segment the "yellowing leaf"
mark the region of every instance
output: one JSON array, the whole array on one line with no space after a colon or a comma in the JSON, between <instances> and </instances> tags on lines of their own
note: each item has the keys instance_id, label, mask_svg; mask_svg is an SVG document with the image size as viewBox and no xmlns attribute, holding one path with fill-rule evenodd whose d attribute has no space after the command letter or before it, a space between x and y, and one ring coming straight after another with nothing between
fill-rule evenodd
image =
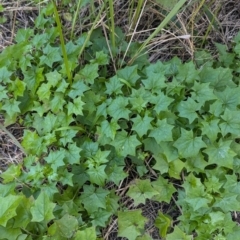
<instances>
[{"instance_id":1,"label":"yellowing leaf","mask_svg":"<svg viewBox=\"0 0 240 240\"><path fill-rule=\"evenodd\" d=\"M165 215L161 212L159 210L157 218L155 220L155 226L158 227L160 236L163 238L165 238L167 234L167 232L169 228L170 226L171 228L171 218L169 216Z\"/></svg>"}]
</instances>

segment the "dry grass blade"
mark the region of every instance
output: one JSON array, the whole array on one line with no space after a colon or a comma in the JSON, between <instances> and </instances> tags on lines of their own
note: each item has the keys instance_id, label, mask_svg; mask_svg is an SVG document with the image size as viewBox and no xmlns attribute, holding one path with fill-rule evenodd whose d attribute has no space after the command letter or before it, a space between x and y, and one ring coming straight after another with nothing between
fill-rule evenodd
<instances>
[{"instance_id":1,"label":"dry grass blade","mask_svg":"<svg viewBox=\"0 0 240 240\"><path fill-rule=\"evenodd\" d=\"M12 140L17 147L19 147L19 150L20 148L22 152L26 155L26 153L24 149L19 142L6 128L7 127L4 127L0 122L0 129L6 133Z\"/></svg>"}]
</instances>

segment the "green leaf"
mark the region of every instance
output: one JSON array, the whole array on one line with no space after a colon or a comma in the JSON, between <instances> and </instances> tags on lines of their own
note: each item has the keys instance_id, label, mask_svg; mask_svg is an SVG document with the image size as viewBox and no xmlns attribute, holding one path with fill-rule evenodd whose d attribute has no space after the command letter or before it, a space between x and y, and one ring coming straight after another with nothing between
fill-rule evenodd
<instances>
[{"instance_id":1,"label":"green leaf","mask_svg":"<svg viewBox=\"0 0 240 240\"><path fill-rule=\"evenodd\" d=\"M232 70L228 68L225 68L221 67L213 69L212 67L204 66L201 69L200 74L200 78L201 82L208 83L210 83L210 85L214 90L221 91L227 86L232 87L233 87L236 85L231 81L232 77Z\"/></svg>"},{"instance_id":2,"label":"green leaf","mask_svg":"<svg viewBox=\"0 0 240 240\"><path fill-rule=\"evenodd\" d=\"M106 209L106 197L109 193L110 192L100 187L97 188L97 189L92 185L85 185L84 184L83 189L84 190L80 197L80 199L84 205L84 206L88 212L90 214L97 211L100 208Z\"/></svg>"},{"instance_id":3,"label":"green leaf","mask_svg":"<svg viewBox=\"0 0 240 240\"><path fill-rule=\"evenodd\" d=\"M219 117L222 112L223 114L224 109L223 105L220 100L215 101L212 105L211 103L209 112L213 114L214 116Z\"/></svg>"},{"instance_id":4,"label":"green leaf","mask_svg":"<svg viewBox=\"0 0 240 240\"><path fill-rule=\"evenodd\" d=\"M11 88L10 86L11 91L13 91L15 99L16 98L19 96L23 96L26 85L25 83L17 78L18 79L16 79L12 82L11 83ZM1 92L1 87L0 90Z\"/></svg>"},{"instance_id":5,"label":"green leaf","mask_svg":"<svg viewBox=\"0 0 240 240\"><path fill-rule=\"evenodd\" d=\"M225 194L224 197L215 197L216 201L213 205L213 207L219 208L225 213L232 211L239 211L240 209L240 204L239 206L240 201L238 199L239 195L232 193L227 193L229 194Z\"/></svg>"},{"instance_id":6,"label":"green leaf","mask_svg":"<svg viewBox=\"0 0 240 240\"><path fill-rule=\"evenodd\" d=\"M168 180L163 178L164 177L158 176L158 179L155 181L154 181L151 183L153 187L158 193L153 199L154 200L161 202L163 201L167 203L170 203L173 193L177 191L176 190L173 185L173 184L168 182Z\"/></svg>"},{"instance_id":7,"label":"green leaf","mask_svg":"<svg viewBox=\"0 0 240 240\"><path fill-rule=\"evenodd\" d=\"M103 52L104 51L98 51L100 52L96 52L96 57L95 59L90 61L92 63L96 63L100 65L105 65L109 64L109 59L108 55Z\"/></svg>"},{"instance_id":8,"label":"green leaf","mask_svg":"<svg viewBox=\"0 0 240 240\"><path fill-rule=\"evenodd\" d=\"M152 127L151 122L153 119L154 118L147 116L149 115L145 115L143 118L138 115L137 116L137 117L133 119L132 120L134 124L133 123L132 130L136 131L136 132L139 136L140 137L141 137L147 133L149 129L150 130L154 128Z\"/></svg>"},{"instance_id":9,"label":"green leaf","mask_svg":"<svg viewBox=\"0 0 240 240\"><path fill-rule=\"evenodd\" d=\"M104 133L105 136L111 138L113 140L115 139L115 135L116 135L118 129L120 129L120 127L117 122L113 118L110 123L106 120L102 121L101 124L101 132Z\"/></svg>"},{"instance_id":10,"label":"green leaf","mask_svg":"<svg viewBox=\"0 0 240 240\"><path fill-rule=\"evenodd\" d=\"M21 42L28 41L28 40L33 34L33 29L26 28L28 29L20 29L18 30L15 38L16 42L19 42L17 43Z\"/></svg>"},{"instance_id":11,"label":"green leaf","mask_svg":"<svg viewBox=\"0 0 240 240\"><path fill-rule=\"evenodd\" d=\"M89 88L83 81L74 79L76 81L72 84L71 89L68 95L70 97L73 99L74 99L78 96L82 96L85 91L89 90ZM77 76L79 75L75 75ZM74 77L76 78L78 77Z\"/></svg>"},{"instance_id":12,"label":"green leaf","mask_svg":"<svg viewBox=\"0 0 240 240\"><path fill-rule=\"evenodd\" d=\"M0 70L0 82L4 83L5 84L9 82L10 82L10 77L12 74L12 72L8 71L7 67L3 66L5 67L1 67Z\"/></svg>"},{"instance_id":13,"label":"green leaf","mask_svg":"<svg viewBox=\"0 0 240 240\"><path fill-rule=\"evenodd\" d=\"M8 97L7 92L8 94L8 90L5 89L7 88L1 85L0 86L0 101L4 100L2 99L7 99Z\"/></svg>"},{"instance_id":14,"label":"green leaf","mask_svg":"<svg viewBox=\"0 0 240 240\"><path fill-rule=\"evenodd\" d=\"M191 89L195 91L192 93L192 97L194 101L195 100L203 106L206 101L213 100L217 99L218 98L214 95L213 90L210 86L210 83L200 83L196 81L195 80L194 85Z\"/></svg>"},{"instance_id":15,"label":"green leaf","mask_svg":"<svg viewBox=\"0 0 240 240\"><path fill-rule=\"evenodd\" d=\"M111 143L116 149L120 156L122 156L127 157L125 156L130 155L134 156L135 155L137 146L141 145L141 142L137 139L136 135L134 135L128 136L126 131L122 130L124 131L117 132L116 136L115 141Z\"/></svg>"},{"instance_id":16,"label":"green leaf","mask_svg":"<svg viewBox=\"0 0 240 240\"><path fill-rule=\"evenodd\" d=\"M175 100L171 98L170 98L165 95L164 94L163 92L159 92L158 95L159 96L153 96L151 100L151 103L155 104L154 110L158 113L156 114L160 114L161 111L166 111L170 110L168 108L170 104Z\"/></svg>"},{"instance_id":17,"label":"green leaf","mask_svg":"<svg viewBox=\"0 0 240 240\"><path fill-rule=\"evenodd\" d=\"M167 86L166 81L166 79L164 75L156 74L152 73L146 80L142 80L143 85L144 83L145 89L151 90L150 91L153 93L157 93L157 94L162 91L160 90L164 88Z\"/></svg>"},{"instance_id":18,"label":"green leaf","mask_svg":"<svg viewBox=\"0 0 240 240\"><path fill-rule=\"evenodd\" d=\"M5 184L17 179L17 177L19 177L21 173L21 170L22 166L20 164L16 165L13 164L13 165L8 166L7 170L0 174L0 176L3 180L3 184L4 182Z\"/></svg>"},{"instance_id":19,"label":"green leaf","mask_svg":"<svg viewBox=\"0 0 240 240\"><path fill-rule=\"evenodd\" d=\"M155 138L156 142L159 144L163 141L172 141L172 129L175 127L167 123L167 119L162 119L164 120L158 120L157 124L157 128L154 129L150 132L149 137L151 137Z\"/></svg>"},{"instance_id":20,"label":"green leaf","mask_svg":"<svg viewBox=\"0 0 240 240\"><path fill-rule=\"evenodd\" d=\"M121 90L123 86L123 84L122 84L117 76L113 76L115 77L110 78L108 82L107 80L105 84L106 85L106 89L105 93L110 95L113 94L117 94L115 95L120 94L120 95L122 94L122 90Z\"/></svg>"},{"instance_id":21,"label":"green leaf","mask_svg":"<svg viewBox=\"0 0 240 240\"><path fill-rule=\"evenodd\" d=\"M44 83L38 88L37 92L37 96L38 94L39 99L43 101L44 100L48 100L50 97L51 93L50 88L51 88L51 84L49 83Z\"/></svg>"},{"instance_id":22,"label":"green leaf","mask_svg":"<svg viewBox=\"0 0 240 240\"><path fill-rule=\"evenodd\" d=\"M44 158L47 163L51 164L51 168L52 168L54 172L57 172L57 168L61 166L64 166L65 164L63 160L64 159L64 155L65 151L64 149L61 149L57 151L51 151L48 156Z\"/></svg>"},{"instance_id":23,"label":"green leaf","mask_svg":"<svg viewBox=\"0 0 240 240\"><path fill-rule=\"evenodd\" d=\"M55 223L57 227L56 230L61 236L67 238L71 238L74 234L75 232L78 228L78 222L76 218L68 214L65 214L61 219L57 220L55 220Z\"/></svg>"},{"instance_id":24,"label":"green leaf","mask_svg":"<svg viewBox=\"0 0 240 240\"><path fill-rule=\"evenodd\" d=\"M105 170L106 166L104 165L100 165L102 166L91 167L86 171L89 176L91 183L94 183L100 186L104 186L105 181L108 177L105 172Z\"/></svg>"},{"instance_id":25,"label":"green leaf","mask_svg":"<svg viewBox=\"0 0 240 240\"><path fill-rule=\"evenodd\" d=\"M25 198L22 198L16 210L17 215L16 216L14 220L14 223L13 228L22 228L26 229L27 225L31 222L32 218L32 216L30 210L30 209L33 204L33 199L32 197L28 198L24 197Z\"/></svg>"},{"instance_id":26,"label":"green leaf","mask_svg":"<svg viewBox=\"0 0 240 240\"><path fill-rule=\"evenodd\" d=\"M93 220L91 221L94 227L95 226L106 227L106 224L109 219L111 215L112 214L102 209L97 210L99 211L93 213L92 215L91 213L91 217Z\"/></svg>"},{"instance_id":27,"label":"green leaf","mask_svg":"<svg viewBox=\"0 0 240 240\"><path fill-rule=\"evenodd\" d=\"M83 69L82 68L78 74L79 74L79 80L82 80L86 82L86 83L93 84L95 79L99 76L98 73L98 64L94 63L95 64L86 64Z\"/></svg>"},{"instance_id":28,"label":"green leaf","mask_svg":"<svg viewBox=\"0 0 240 240\"><path fill-rule=\"evenodd\" d=\"M219 142L209 146L202 152L205 152L208 156L208 163L211 164L216 164L219 166L227 167L228 168L232 169L233 167L233 159L236 154L231 150L230 145L232 141L224 141L221 139L220 138Z\"/></svg>"},{"instance_id":29,"label":"green leaf","mask_svg":"<svg viewBox=\"0 0 240 240\"><path fill-rule=\"evenodd\" d=\"M66 101L64 99L64 95L63 93L55 92L54 96L51 100L49 104L50 107L53 113L56 114L59 112L63 111L63 106L65 105Z\"/></svg>"},{"instance_id":30,"label":"green leaf","mask_svg":"<svg viewBox=\"0 0 240 240\"><path fill-rule=\"evenodd\" d=\"M70 129L69 130L65 130L61 131L60 136L62 137L58 140L61 142L64 147L69 143L71 143L73 138L75 137L78 131L79 130Z\"/></svg>"},{"instance_id":31,"label":"green leaf","mask_svg":"<svg viewBox=\"0 0 240 240\"><path fill-rule=\"evenodd\" d=\"M218 98L222 103L224 108L226 107L227 108L231 110L238 110L238 106L240 101L240 97L239 93L240 89L239 87L235 88L231 88L227 86L224 91L215 93Z\"/></svg>"},{"instance_id":32,"label":"green leaf","mask_svg":"<svg viewBox=\"0 0 240 240\"><path fill-rule=\"evenodd\" d=\"M121 181L127 177L128 176L126 172L122 169L124 168L123 166L119 166L116 164L112 165L114 166L107 166L106 171L106 172L108 176L108 180L113 182L118 186L120 182Z\"/></svg>"},{"instance_id":33,"label":"green leaf","mask_svg":"<svg viewBox=\"0 0 240 240\"><path fill-rule=\"evenodd\" d=\"M198 114L195 112L198 111L200 109L201 105L193 100L192 98L189 98L185 101L181 101L179 105L178 106L179 116L186 118L190 121L188 122L191 123L197 118L198 118Z\"/></svg>"},{"instance_id":34,"label":"green leaf","mask_svg":"<svg viewBox=\"0 0 240 240\"><path fill-rule=\"evenodd\" d=\"M27 89L31 91L32 95L34 95L41 82L45 80L44 79L43 72L44 68L33 68L29 69L24 72L23 71L24 77L24 82L26 83Z\"/></svg>"},{"instance_id":35,"label":"green leaf","mask_svg":"<svg viewBox=\"0 0 240 240\"><path fill-rule=\"evenodd\" d=\"M68 111L68 115L74 114L77 115L83 115L82 109L83 111L83 105L86 104L82 101L81 97L78 97L74 99L73 102L72 104L72 102L68 102L67 107Z\"/></svg>"},{"instance_id":36,"label":"green leaf","mask_svg":"<svg viewBox=\"0 0 240 240\"><path fill-rule=\"evenodd\" d=\"M205 146L207 145L203 142L201 137L194 137L192 131L188 131L182 128L181 129L181 137L177 139L173 145L173 146L177 148L180 155L180 157L186 158L191 157L196 157L198 154L201 148L207 147Z\"/></svg>"},{"instance_id":37,"label":"green leaf","mask_svg":"<svg viewBox=\"0 0 240 240\"><path fill-rule=\"evenodd\" d=\"M228 134L228 133L232 133L233 135L238 136L240 135L240 121L239 123L240 116L240 112L238 111L230 111L229 109L225 109L225 111L223 115L221 117L224 121L224 122L220 124L220 128L223 135L224 136Z\"/></svg>"},{"instance_id":38,"label":"green leaf","mask_svg":"<svg viewBox=\"0 0 240 240\"><path fill-rule=\"evenodd\" d=\"M137 236L141 236L144 229L144 225L147 219L141 215L141 210L132 210L134 211L118 212L118 236L121 237L125 237L130 240L135 240Z\"/></svg>"},{"instance_id":39,"label":"green leaf","mask_svg":"<svg viewBox=\"0 0 240 240\"><path fill-rule=\"evenodd\" d=\"M152 199L153 196L158 194L158 193L151 185L150 180L146 179L146 180L135 179L130 185L130 187L127 193L127 196L131 197L134 201L134 205L137 206L141 203L145 205L146 199Z\"/></svg>"},{"instance_id":40,"label":"green leaf","mask_svg":"<svg viewBox=\"0 0 240 240\"><path fill-rule=\"evenodd\" d=\"M40 137L38 135L34 130L34 132L27 130L25 130L24 133L22 144L23 147L28 154L37 155L39 155L46 150L46 148L43 144L43 139Z\"/></svg>"},{"instance_id":41,"label":"green leaf","mask_svg":"<svg viewBox=\"0 0 240 240\"><path fill-rule=\"evenodd\" d=\"M43 221L48 222L53 219L55 218L53 214L53 210L54 210L56 204L51 202L48 196L45 192L46 191L41 191L40 195L38 197L35 201L33 206L31 208L31 210L30 210L33 217L32 220L32 222L41 222Z\"/></svg>"},{"instance_id":42,"label":"green leaf","mask_svg":"<svg viewBox=\"0 0 240 240\"><path fill-rule=\"evenodd\" d=\"M49 85L53 87L57 86L57 85L62 79L61 73L60 75L55 69L53 72L49 72L45 74L46 78L47 78L47 82Z\"/></svg>"},{"instance_id":43,"label":"green leaf","mask_svg":"<svg viewBox=\"0 0 240 240\"><path fill-rule=\"evenodd\" d=\"M156 153L158 154L154 154L154 158L156 161L156 162L153 167L154 169L159 170L161 174L167 173L169 169L169 164L165 158L164 157L162 153Z\"/></svg>"},{"instance_id":44,"label":"green leaf","mask_svg":"<svg viewBox=\"0 0 240 240\"><path fill-rule=\"evenodd\" d=\"M195 81L199 79L198 72L199 74L199 71L195 69L195 65L191 60L190 62L183 64L179 69L177 76L176 75L177 80L182 81L186 81L186 83L192 83L197 82Z\"/></svg>"},{"instance_id":45,"label":"green leaf","mask_svg":"<svg viewBox=\"0 0 240 240\"><path fill-rule=\"evenodd\" d=\"M19 108L19 106L20 102L13 99L6 99L4 102L3 107L2 105L2 110L5 110L7 115L11 118L13 118L16 114L21 112Z\"/></svg>"},{"instance_id":46,"label":"green leaf","mask_svg":"<svg viewBox=\"0 0 240 240\"><path fill-rule=\"evenodd\" d=\"M46 48L45 46L43 50L44 56L43 54L40 58L40 63L38 64L43 65L45 64L51 68L52 68L53 63L62 61L62 58L60 53L60 49L57 47L53 47L49 44L47 44Z\"/></svg>"},{"instance_id":47,"label":"green leaf","mask_svg":"<svg viewBox=\"0 0 240 240\"><path fill-rule=\"evenodd\" d=\"M144 235L140 236L137 237L136 240L152 240L152 239L146 232Z\"/></svg>"},{"instance_id":48,"label":"green leaf","mask_svg":"<svg viewBox=\"0 0 240 240\"><path fill-rule=\"evenodd\" d=\"M159 210L157 218L155 219L155 223L154 225L159 229L159 233L162 238L165 238L167 234L169 227L171 227L171 218L169 216L165 215L161 212Z\"/></svg>"},{"instance_id":49,"label":"green leaf","mask_svg":"<svg viewBox=\"0 0 240 240\"><path fill-rule=\"evenodd\" d=\"M117 120L121 118L128 119L129 119L130 110L126 107L128 104L128 99L124 97L121 96L117 98L112 100L112 101L108 107L107 109L107 113L114 119Z\"/></svg>"},{"instance_id":50,"label":"green leaf","mask_svg":"<svg viewBox=\"0 0 240 240\"><path fill-rule=\"evenodd\" d=\"M22 196L14 196L10 194L4 197L0 196L1 207L0 210L0 225L4 227L6 227L8 220L12 219L13 217L17 215L16 210L19 204L22 199Z\"/></svg>"},{"instance_id":51,"label":"green leaf","mask_svg":"<svg viewBox=\"0 0 240 240\"><path fill-rule=\"evenodd\" d=\"M193 236L191 235L187 235L177 226L175 226L174 229L173 233L167 235L166 240L193 240Z\"/></svg>"},{"instance_id":52,"label":"green leaf","mask_svg":"<svg viewBox=\"0 0 240 240\"><path fill-rule=\"evenodd\" d=\"M19 235L20 236L22 232L20 228L11 228L13 227L8 228L1 226L0 227L0 235L2 239L12 240L13 239L19 239Z\"/></svg>"},{"instance_id":53,"label":"green leaf","mask_svg":"<svg viewBox=\"0 0 240 240\"><path fill-rule=\"evenodd\" d=\"M217 138L218 135L220 131L218 124L219 126L219 119L214 119L208 122L204 121L201 124L202 135L206 135L211 141L212 142L214 142Z\"/></svg>"},{"instance_id":54,"label":"green leaf","mask_svg":"<svg viewBox=\"0 0 240 240\"><path fill-rule=\"evenodd\" d=\"M129 83L130 83L132 87L133 86L137 83L136 82L139 78L140 77L137 72L138 70L138 66L136 65L132 66L128 66L124 68L117 71L117 74L118 78L122 78L123 79Z\"/></svg>"},{"instance_id":55,"label":"green leaf","mask_svg":"<svg viewBox=\"0 0 240 240\"><path fill-rule=\"evenodd\" d=\"M97 239L96 232L94 227L90 227L83 230L79 231L78 230L74 238L74 240L88 240L92 239L90 240L95 240Z\"/></svg>"},{"instance_id":56,"label":"green leaf","mask_svg":"<svg viewBox=\"0 0 240 240\"><path fill-rule=\"evenodd\" d=\"M61 172L56 176L58 179L60 183L61 181L62 185L68 185L73 187L73 180L72 180L74 175L65 168L64 171L60 170L59 172ZM53 180L55 180L54 178Z\"/></svg>"},{"instance_id":57,"label":"green leaf","mask_svg":"<svg viewBox=\"0 0 240 240\"><path fill-rule=\"evenodd\" d=\"M76 144L77 143L70 143L69 145L68 143L68 148L69 149L65 150L65 154L64 155L67 162L67 163L74 164L79 164L80 162L80 156L81 148L77 147Z\"/></svg>"}]
</instances>

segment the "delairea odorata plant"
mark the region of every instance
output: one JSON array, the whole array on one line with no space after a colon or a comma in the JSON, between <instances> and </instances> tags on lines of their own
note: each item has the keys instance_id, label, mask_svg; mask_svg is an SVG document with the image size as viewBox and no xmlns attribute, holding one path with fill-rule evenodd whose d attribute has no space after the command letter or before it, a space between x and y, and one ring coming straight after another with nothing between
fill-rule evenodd
<instances>
[{"instance_id":1,"label":"delairea odorata plant","mask_svg":"<svg viewBox=\"0 0 240 240\"><path fill-rule=\"evenodd\" d=\"M108 45L100 30L94 30L90 39L86 44L87 33L83 33L80 37L66 43L65 47L68 64L67 71L61 44L58 43L58 28L51 26L54 22L47 12L43 11L36 21L36 29L19 30L16 37L16 44L8 47L0 54L0 112L4 117L6 126L19 121L25 128L22 143L26 156L23 161L17 165L9 165L6 171L1 173L0 196L0 239L97 239L102 237L102 229L106 227L114 216L118 218L118 236L131 240L152 239L144 227L148 220L137 207L148 199L166 204L173 202L172 206L178 214L177 220L165 212L159 211L154 223L161 237L168 240L185 239L221 239L234 240L240 238L240 229L231 214L240 210L240 186L238 182L240 171L240 150L239 146L240 126L240 114L239 107L240 99L239 76L240 34L235 37L232 51L228 52L224 45L217 44L220 54L218 61L213 61L207 52L196 52L196 62L183 63L176 57L169 61L149 64L146 57L139 58L131 65L113 71ZM120 198L116 191L121 183L130 175L134 178L125 194L134 201L135 210L129 210L119 202ZM115 40L116 48L119 56L123 56L128 44L124 40L123 34L119 33ZM132 43L128 53L130 58L134 56L135 50L139 47L139 43ZM79 53L85 43L84 50L80 59Z\"/></svg>"}]
</instances>

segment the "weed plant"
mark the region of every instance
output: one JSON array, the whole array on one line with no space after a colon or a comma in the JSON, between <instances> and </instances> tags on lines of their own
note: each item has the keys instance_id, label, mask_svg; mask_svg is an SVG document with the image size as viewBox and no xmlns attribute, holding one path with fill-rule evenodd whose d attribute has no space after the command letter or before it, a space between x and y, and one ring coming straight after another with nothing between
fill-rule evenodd
<instances>
[{"instance_id":1,"label":"weed plant","mask_svg":"<svg viewBox=\"0 0 240 240\"><path fill-rule=\"evenodd\" d=\"M75 38L72 30L71 40L65 41L56 4L47 5L36 20L34 29L19 30L15 38L16 44L5 48L0 55L0 111L5 120L1 127L5 132L8 125L18 122L25 128L21 147L26 155L21 163L9 165L6 171L1 172L0 195L0 239L73 239L90 240L106 238L105 230L116 218L118 223L118 237L124 237L130 240L144 240L153 239L150 232L146 231L147 218L142 215L141 207L149 200L163 204L174 203L173 208L179 209L176 219L163 210L158 212L154 224L162 239L170 240L183 239L187 240L220 239L234 240L240 238L240 229L232 214L240 211L240 187L239 183L240 165L239 139L240 133L240 114L239 109L240 97L239 76L240 34L234 38L232 51L228 51L225 45L216 44L219 54L218 61L214 61L209 53L205 51L196 52L194 60L184 63L177 57L165 62L150 63L146 54L141 54L151 39L141 44L127 39L120 29L115 26L113 17L112 0L100 7L94 24L88 31ZM105 7L109 8L109 24L111 28L109 42L101 28L95 27ZM156 31L158 32L177 12L170 11L169 17ZM132 200L132 209L122 201L123 195ZM140 14L144 1L139 1L136 13ZM185 1L179 1L174 11L178 10ZM9 133L14 142L18 141Z\"/></svg>"}]
</instances>

